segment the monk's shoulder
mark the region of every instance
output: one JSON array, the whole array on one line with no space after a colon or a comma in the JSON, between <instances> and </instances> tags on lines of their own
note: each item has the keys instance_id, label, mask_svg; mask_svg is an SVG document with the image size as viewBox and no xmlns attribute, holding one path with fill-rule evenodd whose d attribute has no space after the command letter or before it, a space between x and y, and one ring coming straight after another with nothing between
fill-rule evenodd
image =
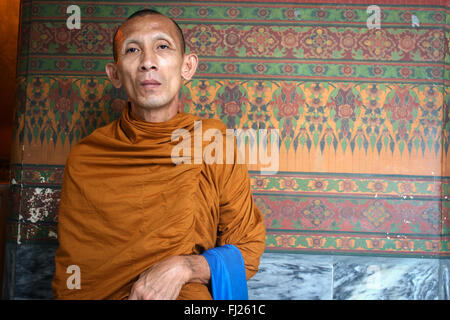
<instances>
[{"instance_id":1,"label":"monk's shoulder","mask_svg":"<svg viewBox=\"0 0 450 320\"><path fill-rule=\"evenodd\" d=\"M106 137L112 137L114 134L114 129L116 125L116 120L106 125L96 129L91 133L85 137L81 139L72 147L68 157L68 159L72 159L90 154L91 154L94 149L98 148L99 144L104 141Z\"/></svg>"}]
</instances>

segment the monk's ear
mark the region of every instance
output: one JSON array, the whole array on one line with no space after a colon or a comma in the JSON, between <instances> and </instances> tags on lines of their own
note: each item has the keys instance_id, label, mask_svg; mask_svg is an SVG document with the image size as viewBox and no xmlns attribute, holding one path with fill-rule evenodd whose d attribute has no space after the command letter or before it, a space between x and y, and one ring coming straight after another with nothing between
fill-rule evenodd
<instances>
[{"instance_id":1,"label":"monk's ear","mask_svg":"<svg viewBox=\"0 0 450 320\"><path fill-rule=\"evenodd\" d=\"M108 77L115 88L119 88L122 86L122 82L120 78L118 68L116 63L114 63L110 62L109 64L108 62L105 68Z\"/></svg>"},{"instance_id":2,"label":"monk's ear","mask_svg":"<svg viewBox=\"0 0 450 320\"><path fill-rule=\"evenodd\" d=\"M182 70L181 74L184 80L190 80L193 76L194 75L197 68L198 62L198 57L195 53L191 53L189 54L185 54L183 61Z\"/></svg>"}]
</instances>

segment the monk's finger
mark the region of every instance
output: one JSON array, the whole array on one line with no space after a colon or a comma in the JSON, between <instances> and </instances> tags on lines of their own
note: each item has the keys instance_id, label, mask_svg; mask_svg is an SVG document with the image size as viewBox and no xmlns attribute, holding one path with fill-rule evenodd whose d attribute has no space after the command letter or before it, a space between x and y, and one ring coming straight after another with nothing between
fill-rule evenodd
<instances>
[{"instance_id":1,"label":"monk's finger","mask_svg":"<svg viewBox=\"0 0 450 320\"><path fill-rule=\"evenodd\" d=\"M129 294L128 300L139 300L138 295L138 293L136 289L135 288L136 283L132 288L131 291L130 296Z\"/></svg>"},{"instance_id":2,"label":"monk's finger","mask_svg":"<svg viewBox=\"0 0 450 320\"><path fill-rule=\"evenodd\" d=\"M134 293L130 294L130 296L128 298L128 300L138 300L135 294Z\"/></svg>"}]
</instances>

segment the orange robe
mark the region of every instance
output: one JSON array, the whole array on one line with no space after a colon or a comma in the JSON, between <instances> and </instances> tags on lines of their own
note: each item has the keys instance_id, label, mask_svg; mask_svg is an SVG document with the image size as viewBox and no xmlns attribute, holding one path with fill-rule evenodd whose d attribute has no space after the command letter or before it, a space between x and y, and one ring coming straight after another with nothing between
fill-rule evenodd
<instances>
[{"instance_id":1,"label":"orange robe","mask_svg":"<svg viewBox=\"0 0 450 320\"><path fill-rule=\"evenodd\" d=\"M264 249L265 229L261 212L254 204L246 164L240 164L193 164L174 164L171 157L172 148L180 142L171 140L172 131L181 127L192 133L194 129L194 122L202 119L189 114L179 113L173 118L163 123L148 123L137 118L127 105L119 119L95 131L72 148L66 163L58 217L58 235L59 245L55 259L55 272L52 284L55 299L126 299L139 275L156 263L168 257L179 255L201 254L205 250L226 244L232 244L239 248L244 259L247 280L257 272L260 258ZM212 299L207 286L195 283L188 283L182 287L178 299ZM81 289L69 289L66 282L71 275L66 269L71 265L79 266ZM217 128L223 133L225 145L225 126L220 120L202 120L202 129ZM194 144L193 134L190 142Z\"/></svg>"}]
</instances>

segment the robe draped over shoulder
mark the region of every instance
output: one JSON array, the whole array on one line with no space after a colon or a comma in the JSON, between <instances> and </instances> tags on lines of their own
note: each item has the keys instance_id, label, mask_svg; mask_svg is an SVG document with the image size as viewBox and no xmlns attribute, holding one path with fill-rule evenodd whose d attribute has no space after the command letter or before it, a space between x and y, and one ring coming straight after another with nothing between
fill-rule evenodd
<instances>
[{"instance_id":1,"label":"robe draped over shoulder","mask_svg":"<svg viewBox=\"0 0 450 320\"><path fill-rule=\"evenodd\" d=\"M58 215L58 247L55 258L55 272L52 284L55 299L126 299L140 274L163 259L178 255L200 254L209 249L227 244L235 245L242 252L247 280L257 272L260 258L264 250L265 230L262 214L254 204L246 165L234 163L187 163L175 164L172 158L172 148L180 142L171 139L175 129L184 129L193 135L195 121L201 121L203 132L212 128L218 129L223 135L224 146L226 126L220 120L204 119L180 112L173 118L163 123L148 123L136 117L129 105L123 109L121 117L108 125L97 129L73 147L66 162ZM178 299L212 299L207 285L188 283L182 287ZM66 282L71 275L66 269L72 265L78 266L80 271L80 289L69 289ZM203 147L209 142L203 141ZM192 135L191 144L195 141Z\"/></svg>"}]
</instances>

